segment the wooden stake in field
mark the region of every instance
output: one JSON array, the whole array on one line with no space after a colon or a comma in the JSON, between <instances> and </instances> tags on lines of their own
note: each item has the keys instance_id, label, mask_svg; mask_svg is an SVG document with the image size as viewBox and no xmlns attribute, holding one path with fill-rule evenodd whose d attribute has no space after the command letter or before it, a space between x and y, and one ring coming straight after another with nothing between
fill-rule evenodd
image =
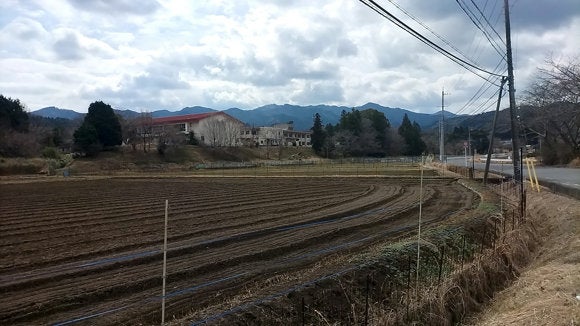
<instances>
[{"instance_id":1,"label":"wooden stake in field","mask_svg":"<svg viewBox=\"0 0 580 326\"><path fill-rule=\"evenodd\" d=\"M417 288L418 290L419 277L420 255L420 251L421 231L421 227L422 207L423 185L423 156L421 157L420 176L420 190L419 207L418 228L417 249L417 258L416 279ZM418 296L417 294L417 298L418 300Z\"/></svg>"},{"instance_id":2,"label":"wooden stake in field","mask_svg":"<svg viewBox=\"0 0 580 326\"><path fill-rule=\"evenodd\" d=\"M162 310L161 325L164 325L165 315L165 298L166 276L166 271L167 249L167 239L168 217L168 200L166 200L165 203L165 213L164 230L164 234L163 257L163 261L162 284Z\"/></svg>"}]
</instances>

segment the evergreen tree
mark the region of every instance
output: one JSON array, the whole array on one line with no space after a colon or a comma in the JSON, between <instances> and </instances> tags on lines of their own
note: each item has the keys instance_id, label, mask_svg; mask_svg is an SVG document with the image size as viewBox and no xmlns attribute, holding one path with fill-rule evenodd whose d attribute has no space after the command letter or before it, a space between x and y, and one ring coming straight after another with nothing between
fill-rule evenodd
<instances>
[{"instance_id":1,"label":"evergreen tree","mask_svg":"<svg viewBox=\"0 0 580 326\"><path fill-rule=\"evenodd\" d=\"M404 155L415 156L421 155L426 149L426 145L421 138L421 129L418 123L415 122L411 123L406 113L405 114L401 125L398 130L400 136L404 139L405 143L405 149L403 152Z\"/></svg>"},{"instance_id":2,"label":"evergreen tree","mask_svg":"<svg viewBox=\"0 0 580 326\"><path fill-rule=\"evenodd\" d=\"M122 130L120 122L118 118L115 114L111 106L100 101L90 103L87 116L86 115L83 123L87 123L93 126L96 130L100 144L105 147L110 147L120 145L122 142Z\"/></svg>"},{"instance_id":3,"label":"evergreen tree","mask_svg":"<svg viewBox=\"0 0 580 326\"><path fill-rule=\"evenodd\" d=\"M376 133L375 140L377 144L385 155L388 147L387 139L388 131L390 127L390 123L383 113L374 109L366 109L361 112L362 117L370 120L372 124L372 128Z\"/></svg>"},{"instance_id":4,"label":"evergreen tree","mask_svg":"<svg viewBox=\"0 0 580 326\"><path fill-rule=\"evenodd\" d=\"M311 142L313 150L318 154L320 154L322 150L323 146L325 142L326 134L323 128L321 118L319 113L316 113L314 119L314 123L312 128L311 129L312 132L311 137Z\"/></svg>"},{"instance_id":5,"label":"evergreen tree","mask_svg":"<svg viewBox=\"0 0 580 326\"><path fill-rule=\"evenodd\" d=\"M74 147L75 151L82 152L89 156L93 156L97 154L100 150L101 146L98 140L98 136L97 131L93 125L87 123L83 123L73 134L74 140Z\"/></svg>"},{"instance_id":6,"label":"evergreen tree","mask_svg":"<svg viewBox=\"0 0 580 326\"><path fill-rule=\"evenodd\" d=\"M110 105L106 104L101 101L97 101L90 104L87 115L85 117L81 126L74 133L74 140L75 148L89 155L95 155L103 148L109 148L122 144L122 131L121 124Z\"/></svg>"},{"instance_id":7,"label":"evergreen tree","mask_svg":"<svg viewBox=\"0 0 580 326\"><path fill-rule=\"evenodd\" d=\"M0 94L0 128L7 130L13 130L19 132L28 132L29 119L28 115L25 110L24 105L21 104L20 100L16 99L7 98Z\"/></svg>"}]
</instances>

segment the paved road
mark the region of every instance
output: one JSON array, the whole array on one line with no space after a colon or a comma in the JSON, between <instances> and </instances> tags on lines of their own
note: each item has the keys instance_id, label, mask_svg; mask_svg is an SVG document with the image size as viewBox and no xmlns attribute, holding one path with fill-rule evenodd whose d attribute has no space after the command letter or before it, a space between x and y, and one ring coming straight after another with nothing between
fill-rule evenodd
<instances>
[{"instance_id":1,"label":"paved road","mask_svg":"<svg viewBox=\"0 0 580 326\"><path fill-rule=\"evenodd\" d=\"M539 166L536 169L536 173L540 181L542 180L559 183L576 189L580 189L580 170L579 168L547 167ZM503 172L509 174L513 174L513 167L511 163L509 164L490 164L490 170L492 171ZM459 166L465 166L465 157L447 157L447 163ZM475 162L475 168L477 169L484 170L486 164ZM523 170L524 177L528 177L526 165L524 163Z\"/></svg>"}]
</instances>

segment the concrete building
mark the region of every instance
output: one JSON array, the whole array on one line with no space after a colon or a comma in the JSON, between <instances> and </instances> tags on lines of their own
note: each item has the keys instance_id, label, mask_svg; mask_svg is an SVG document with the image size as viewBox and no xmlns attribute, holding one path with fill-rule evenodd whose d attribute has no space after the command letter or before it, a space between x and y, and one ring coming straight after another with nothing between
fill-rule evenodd
<instances>
[{"instance_id":1,"label":"concrete building","mask_svg":"<svg viewBox=\"0 0 580 326\"><path fill-rule=\"evenodd\" d=\"M286 147L297 146L311 146L311 131L299 131L293 130L293 123L291 123L275 124L271 126L255 127L247 127L241 130L241 138L244 144L248 146L279 146L281 145Z\"/></svg>"}]
</instances>

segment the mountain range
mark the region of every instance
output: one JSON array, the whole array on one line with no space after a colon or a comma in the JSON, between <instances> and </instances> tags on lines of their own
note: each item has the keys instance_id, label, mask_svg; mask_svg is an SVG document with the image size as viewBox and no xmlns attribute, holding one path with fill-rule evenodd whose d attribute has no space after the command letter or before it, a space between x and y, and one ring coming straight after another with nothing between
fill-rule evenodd
<instances>
[{"instance_id":1,"label":"mountain range","mask_svg":"<svg viewBox=\"0 0 580 326\"><path fill-rule=\"evenodd\" d=\"M324 124L330 123L334 125L339 121L342 111L351 111L354 107L323 105L302 106L286 104L282 105L270 104L249 110L244 110L237 108L232 108L222 111L247 124L255 126L267 126L278 123L293 121L296 130L308 130L312 127L314 115L319 113ZM401 123L403 118L406 113L410 120L416 122L423 128L429 128L437 124L440 118L440 113L429 114L413 112L405 109L385 107L375 103L367 103L354 109L358 110L373 109L383 112L393 127L398 127ZM50 118L60 118L72 120L84 117L83 113L51 106L30 112L34 115ZM154 117L163 117L212 112L217 110L200 106L184 107L179 111L159 110L149 112ZM127 119L135 118L142 113L126 109L124 110L115 110L117 114ZM445 111L445 119L456 117L455 114Z\"/></svg>"}]
</instances>

